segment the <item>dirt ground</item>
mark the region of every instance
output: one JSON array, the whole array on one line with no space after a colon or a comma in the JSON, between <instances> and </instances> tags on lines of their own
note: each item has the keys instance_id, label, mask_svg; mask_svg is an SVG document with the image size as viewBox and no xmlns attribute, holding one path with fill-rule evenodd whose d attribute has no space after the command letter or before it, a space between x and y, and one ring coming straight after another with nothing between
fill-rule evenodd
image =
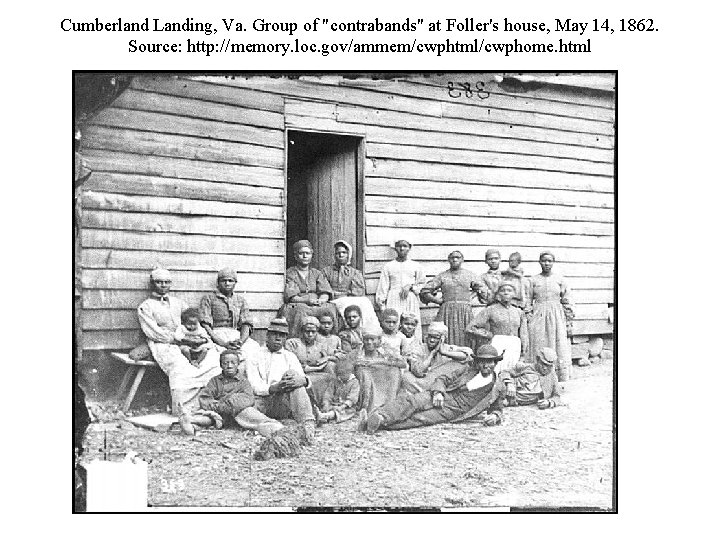
<instances>
[{"instance_id":1,"label":"dirt ground","mask_svg":"<svg viewBox=\"0 0 720 540\"><path fill-rule=\"evenodd\" d=\"M298 458L258 462L250 458L262 439L258 435L237 429L203 430L191 439L176 432L158 433L135 426L107 412L87 430L84 460L102 459L105 436L110 459L119 459L131 449L148 463L148 503L155 507L288 507L311 506L392 507L591 507L602 510L611 510L613 477L612 360L605 360L584 368L574 367L573 380L563 384L566 406L539 412L535 407L507 408L501 426L486 428L477 423L449 424L404 431L381 432L371 437L355 431L356 420L319 427L314 445L304 449Z\"/></svg>"}]
</instances>

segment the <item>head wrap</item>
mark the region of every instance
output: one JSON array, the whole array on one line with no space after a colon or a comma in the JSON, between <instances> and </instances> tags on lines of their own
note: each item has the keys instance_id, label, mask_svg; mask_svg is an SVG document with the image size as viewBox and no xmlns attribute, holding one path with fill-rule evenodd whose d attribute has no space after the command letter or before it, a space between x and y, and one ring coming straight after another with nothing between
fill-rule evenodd
<instances>
[{"instance_id":1,"label":"head wrap","mask_svg":"<svg viewBox=\"0 0 720 540\"><path fill-rule=\"evenodd\" d=\"M339 246L345 247L348 251L348 260L347 264L349 265L352 258L352 256L353 250L351 245L347 242L343 240L339 240L334 243L333 248L334 249L335 249Z\"/></svg>"},{"instance_id":2,"label":"head wrap","mask_svg":"<svg viewBox=\"0 0 720 540\"><path fill-rule=\"evenodd\" d=\"M219 281L223 279L232 279L237 281L237 275L235 270L231 268L227 267L218 271L217 280Z\"/></svg>"},{"instance_id":3,"label":"head wrap","mask_svg":"<svg viewBox=\"0 0 720 540\"><path fill-rule=\"evenodd\" d=\"M319 319L313 316L308 316L304 318L303 317L301 324L301 330L304 330L306 326L314 326L316 330L320 327L320 324Z\"/></svg>"},{"instance_id":4,"label":"head wrap","mask_svg":"<svg viewBox=\"0 0 720 540\"><path fill-rule=\"evenodd\" d=\"M293 253L296 253L301 249L306 247L311 249L312 251L312 245L309 240L299 240L293 244Z\"/></svg>"},{"instance_id":5,"label":"head wrap","mask_svg":"<svg viewBox=\"0 0 720 540\"><path fill-rule=\"evenodd\" d=\"M429 324L427 332L428 334L432 333L433 334L439 334L442 336L447 336L449 331L448 327L443 323L438 321L434 321Z\"/></svg>"},{"instance_id":6,"label":"head wrap","mask_svg":"<svg viewBox=\"0 0 720 540\"><path fill-rule=\"evenodd\" d=\"M552 349L548 347L544 347L537 353L537 359L542 363L548 365L554 365L558 358L557 353Z\"/></svg>"},{"instance_id":7,"label":"head wrap","mask_svg":"<svg viewBox=\"0 0 720 540\"><path fill-rule=\"evenodd\" d=\"M496 254L499 256L497 257L501 257L499 250L494 248L490 248L492 249L488 249L485 254L485 260L487 260L491 255Z\"/></svg>"},{"instance_id":8,"label":"head wrap","mask_svg":"<svg viewBox=\"0 0 720 540\"><path fill-rule=\"evenodd\" d=\"M272 320L268 328L267 332L275 332L285 334L289 333L287 320L283 318L277 318Z\"/></svg>"},{"instance_id":9,"label":"head wrap","mask_svg":"<svg viewBox=\"0 0 720 540\"><path fill-rule=\"evenodd\" d=\"M398 239L389 246L395 249L399 243L404 242L408 244L411 249L412 249L413 244L407 240L403 239Z\"/></svg>"},{"instance_id":10,"label":"head wrap","mask_svg":"<svg viewBox=\"0 0 720 540\"><path fill-rule=\"evenodd\" d=\"M400 317L401 324L402 322L407 320L411 320L416 323L419 322L416 314L412 312L403 312Z\"/></svg>"},{"instance_id":11,"label":"head wrap","mask_svg":"<svg viewBox=\"0 0 720 540\"><path fill-rule=\"evenodd\" d=\"M479 347L476 351L474 355L474 359L491 360L498 361L502 359L502 356L498 354L497 349L491 345L487 344Z\"/></svg>"},{"instance_id":12,"label":"head wrap","mask_svg":"<svg viewBox=\"0 0 720 540\"><path fill-rule=\"evenodd\" d=\"M520 260L521 263L522 261L522 257L520 253L518 252L514 252L509 255L508 260L510 260L514 258L516 258Z\"/></svg>"},{"instance_id":13,"label":"head wrap","mask_svg":"<svg viewBox=\"0 0 720 540\"><path fill-rule=\"evenodd\" d=\"M166 281L171 281L171 276L170 272L166 269L159 267L153 270L150 275L151 280L155 281L159 280Z\"/></svg>"},{"instance_id":14,"label":"head wrap","mask_svg":"<svg viewBox=\"0 0 720 540\"><path fill-rule=\"evenodd\" d=\"M552 257L554 263L556 259L553 253L548 250L545 250L540 253L538 260L542 259L543 256L548 255Z\"/></svg>"},{"instance_id":15,"label":"head wrap","mask_svg":"<svg viewBox=\"0 0 720 540\"><path fill-rule=\"evenodd\" d=\"M368 336L381 337L383 333L381 327L375 324L371 324L368 326L363 328L363 336Z\"/></svg>"},{"instance_id":16,"label":"head wrap","mask_svg":"<svg viewBox=\"0 0 720 540\"><path fill-rule=\"evenodd\" d=\"M464 256L463 253L459 250L452 250L448 255L448 260L453 253L458 253L464 260Z\"/></svg>"}]
</instances>

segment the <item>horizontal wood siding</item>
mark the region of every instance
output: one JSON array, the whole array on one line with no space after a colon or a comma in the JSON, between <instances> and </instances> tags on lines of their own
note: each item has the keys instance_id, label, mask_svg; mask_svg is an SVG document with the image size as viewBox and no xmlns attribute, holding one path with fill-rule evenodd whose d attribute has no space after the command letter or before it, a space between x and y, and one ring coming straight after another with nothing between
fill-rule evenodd
<instances>
[{"instance_id":1,"label":"horizontal wood siding","mask_svg":"<svg viewBox=\"0 0 720 540\"><path fill-rule=\"evenodd\" d=\"M369 296L374 293L382 266L395 255L389 244L401 236L414 242L412 256L422 264L430 278L447 267L446 254L459 247L466 256L466 267L480 273L485 272L484 253L489 246L500 248L504 262L513 250L522 253L526 275L539 273L538 253L549 248L557 257L556 271L568 278L577 307L576 333L608 333L608 306L614 302L614 142L615 120L614 99L608 95L577 92L550 86L518 94L502 90L494 75L472 75L472 81L486 90L485 99L451 98L447 91L447 81L466 82L468 73L448 76L417 76L387 81L333 77L304 77L294 80L280 78L200 77L192 79L221 87L263 91L285 98L286 125L293 129L351 134L365 137L365 215L366 231L365 270ZM436 308L424 307L422 321L427 322L436 314Z\"/></svg>"},{"instance_id":2,"label":"horizontal wood siding","mask_svg":"<svg viewBox=\"0 0 720 540\"><path fill-rule=\"evenodd\" d=\"M145 295L148 271L159 262L173 271L174 289L191 303L213 288L216 269L230 265L239 271L238 289L246 295L261 328L280 305L284 267L284 128L361 136L365 138L364 189L366 231L364 261L369 296L374 295L382 266L394 256L389 243L402 236L415 243L412 253L430 277L447 268L446 255L457 247L465 253L467 268L484 273L484 252L489 246L500 248L504 262L513 250L523 254L526 275L538 273L537 256L546 248L557 255L556 270L568 278L577 308L576 333L608 333L614 286L614 99L606 95L546 86L522 93L505 91L494 75L457 74L446 76L410 76L387 81L314 76L297 78L224 76L134 77L131 87L94 119L84 132L84 153L94 171L83 198L83 324L86 348L128 348L138 342L135 308ZM483 99L448 96L447 81L471 82L484 90ZM429 322L437 309L425 306L422 321Z\"/></svg>"},{"instance_id":3,"label":"horizontal wood siding","mask_svg":"<svg viewBox=\"0 0 720 540\"><path fill-rule=\"evenodd\" d=\"M284 184L284 107L282 98L260 91L226 88L169 77L135 77L129 89L93 119L83 134L83 154L93 171L83 196L82 231L83 341L86 349L128 349L141 342L136 307L147 297L149 272L158 264L173 272L173 292L195 306L203 295L214 289L217 269L228 266L238 270L238 291L247 299L259 328L266 328L282 299L285 263Z\"/></svg>"}]
</instances>

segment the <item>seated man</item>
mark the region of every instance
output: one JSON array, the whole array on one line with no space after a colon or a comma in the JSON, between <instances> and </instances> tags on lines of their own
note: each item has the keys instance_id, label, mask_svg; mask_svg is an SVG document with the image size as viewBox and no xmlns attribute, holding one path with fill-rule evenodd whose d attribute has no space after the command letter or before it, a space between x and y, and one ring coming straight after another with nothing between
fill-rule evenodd
<instances>
[{"instance_id":1,"label":"seated man","mask_svg":"<svg viewBox=\"0 0 720 540\"><path fill-rule=\"evenodd\" d=\"M413 394L403 394L375 409L368 415L361 410L358 429L369 434L375 433L378 429L397 430L437 424L447 422L457 422L477 417L487 426L498 425L501 421L501 414L505 392L505 384L494 372L495 365L501 358L494 347L486 344L478 349L471 362L460 367L452 373L438 377L435 381L431 389Z\"/></svg>"},{"instance_id":2,"label":"seated man","mask_svg":"<svg viewBox=\"0 0 720 540\"><path fill-rule=\"evenodd\" d=\"M539 409L553 408L561 405L557 375L554 369L554 365L557 360L557 354L553 349L545 347L540 350L537 356L535 365L519 363L511 369L501 372L500 376L503 380L506 386L508 405L528 405L537 404Z\"/></svg>"},{"instance_id":3,"label":"seated man","mask_svg":"<svg viewBox=\"0 0 720 540\"><path fill-rule=\"evenodd\" d=\"M268 328L265 346L261 347L257 354L249 356L246 363L246 373L255 395L255 408L268 417L278 420L292 418L304 429L307 439L311 442L315 429L315 419L310 398L306 388L310 386L310 381L305 375L297 356L284 348L288 333L288 322L284 319L274 319Z\"/></svg>"}]
</instances>

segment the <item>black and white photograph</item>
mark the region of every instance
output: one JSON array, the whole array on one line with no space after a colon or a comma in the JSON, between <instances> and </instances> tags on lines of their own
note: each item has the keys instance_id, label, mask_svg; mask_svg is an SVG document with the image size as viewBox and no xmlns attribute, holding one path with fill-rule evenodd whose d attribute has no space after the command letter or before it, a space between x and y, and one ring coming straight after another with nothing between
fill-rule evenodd
<instances>
[{"instance_id":1,"label":"black and white photograph","mask_svg":"<svg viewBox=\"0 0 720 540\"><path fill-rule=\"evenodd\" d=\"M189 509L280 512L439 511L609 512L617 511L617 131L618 71L173 72L76 71L72 73L73 121L73 360L73 512L177 512Z\"/></svg>"}]
</instances>

